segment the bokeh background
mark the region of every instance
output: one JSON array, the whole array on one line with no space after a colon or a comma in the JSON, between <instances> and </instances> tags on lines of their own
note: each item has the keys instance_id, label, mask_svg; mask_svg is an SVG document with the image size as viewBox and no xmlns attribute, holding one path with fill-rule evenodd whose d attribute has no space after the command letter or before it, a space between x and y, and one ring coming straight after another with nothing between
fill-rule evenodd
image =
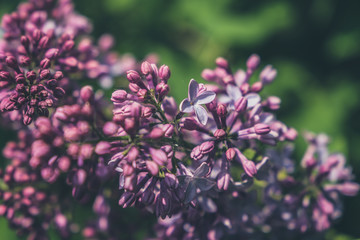
<instances>
[{"instance_id":1,"label":"bokeh background","mask_svg":"<svg viewBox=\"0 0 360 240\"><path fill-rule=\"evenodd\" d=\"M274 83L265 89L265 94L279 96L282 100L281 108L278 113L278 118L301 132L307 130L317 133L326 132L331 138L331 150L343 152L352 166L358 183L360 179L360 13L360 0L303 0L299 1L277 0L265 1L241 0L118 0L74 0L77 11L91 19L94 27L94 40L104 33L110 33L116 38L116 49L120 54L131 53L140 61L149 53L157 53L161 64L168 64L173 73L170 81L171 93L179 101L187 96L187 84L192 77L201 82L200 72L205 68L213 68L215 57L222 56L229 60L233 69L244 67L247 57L254 52L262 57L262 65L271 64L278 70L278 76ZM327 235L327 239L352 239L360 237L360 197L345 198L343 217ZM0 16L15 9L20 0L0 0ZM0 219L0 239L16 239L15 235L7 226L6 220ZM296 142L298 148L295 155L299 160L305 148L304 141L300 136ZM2 148L7 140L14 134L2 129L0 143ZM130 211L133 222L136 226L138 213ZM139 230L150 227L144 223Z\"/></svg>"}]
</instances>

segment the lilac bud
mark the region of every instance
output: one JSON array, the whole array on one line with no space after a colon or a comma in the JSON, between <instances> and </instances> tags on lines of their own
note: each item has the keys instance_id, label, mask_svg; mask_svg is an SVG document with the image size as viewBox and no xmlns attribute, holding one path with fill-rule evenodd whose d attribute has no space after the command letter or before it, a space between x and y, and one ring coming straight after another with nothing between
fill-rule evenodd
<instances>
[{"instance_id":1,"label":"lilac bud","mask_svg":"<svg viewBox=\"0 0 360 240\"><path fill-rule=\"evenodd\" d=\"M277 74L277 71L274 69L273 69L271 65L267 65L262 71L260 74L260 79L263 83L264 84L268 84L272 82L275 78Z\"/></svg>"},{"instance_id":2,"label":"lilac bud","mask_svg":"<svg viewBox=\"0 0 360 240\"><path fill-rule=\"evenodd\" d=\"M190 155L191 158L195 160L199 160L204 157L201 150L200 151L200 146L196 146L192 151Z\"/></svg>"},{"instance_id":3,"label":"lilac bud","mask_svg":"<svg viewBox=\"0 0 360 240\"><path fill-rule=\"evenodd\" d=\"M150 63L146 61L144 61L141 65L141 72L145 75L152 73L153 70Z\"/></svg>"},{"instance_id":4,"label":"lilac bud","mask_svg":"<svg viewBox=\"0 0 360 240\"><path fill-rule=\"evenodd\" d=\"M224 104L218 104L217 109L217 113L219 116L220 117L226 117L227 113L226 105Z\"/></svg>"},{"instance_id":5,"label":"lilac bud","mask_svg":"<svg viewBox=\"0 0 360 240\"><path fill-rule=\"evenodd\" d=\"M256 124L254 127L255 131L256 134L261 135L268 134L270 131L271 130L269 126L265 124L259 123L260 124Z\"/></svg>"},{"instance_id":6,"label":"lilac bud","mask_svg":"<svg viewBox=\"0 0 360 240\"><path fill-rule=\"evenodd\" d=\"M128 162L133 162L137 159L139 155L139 151L136 147L132 147L129 151L127 156Z\"/></svg>"},{"instance_id":7,"label":"lilac bud","mask_svg":"<svg viewBox=\"0 0 360 240\"><path fill-rule=\"evenodd\" d=\"M5 61L7 65L15 70L19 69L18 68L18 64L16 58L13 56L7 56L5 60Z\"/></svg>"},{"instance_id":8,"label":"lilac bud","mask_svg":"<svg viewBox=\"0 0 360 240\"><path fill-rule=\"evenodd\" d=\"M165 173L165 177L164 179L165 183L169 188L176 189L178 187L179 183L178 179L177 178L174 174L169 173Z\"/></svg>"},{"instance_id":9,"label":"lilac bud","mask_svg":"<svg viewBox=\"0 0 360 240\"><path fill-rule=\"evenodd\" d=\"M159 165L161 166L166 164L168 160L167 156L165 152L163 150L159 149L150 148L150 153L151 157L155 163L156 162Z\"/></svg>"},{"instance_id":10,"label":"lilac bud","mask_svg":"<svg viewBox=\"0 0 360 240\"><path fill-rule=\"evenodd\" d=\"M255 82L251 87L251 92L260 92L262 90L263 86L262 82L258 81L259 82Z\"/></svg>"},{"instance_id":11,"label":"lilac bud","mask_svg":"<svg viewBox=\"0 0 360 240\"><path fill-rule=\"evenodd\" d=\"M220 139L226 136L226 132L222 129L217 129L216 131L215 129L214 136L218 139Z\"/></svg>"},{"instance_id":12,"label":"lilac bud","mask_svg":"<svg viewBox=\"0 0 360 240\"><path fill-rule=\"evenodd\" d=\"M247 104L247 99L244 97L240 97L235 103L235 111L238 112L242 112L246 110L247 106L248 102Z\"/></svg>"},{"instance_id":13,"label":"lilac bud","mask_svg":"<svg viewBox=\"0 0 360 240\"><path fill-rule=\"evenodd\" d=\"M165 81L166 83L170 77L171 74L170 71L169 67L165 65L162 65L159 69L159 78Z\"/></svg>"},{"instance_id":14,"label":"lilac bud","mask_svg":"<svg viewBox=\"0 0 360 240\"><path fill-rule=\"evenodd\" d=\"M57 57L59 53L59 49L55 48L51 48L47 50L45 54L45 57L52 60L53 59Z\"/></svg>"},{"instance_id":15,"label":"lilac bud","mask_svg":"<svg viewBox=\"0 0 360 240\"><path fill-rule=\"evenodd\" d=\"M157 176L159 171L159 168L157 164L153 161L146 161L146 164L147 168L149 171L153 176Z\"/></svg>"},{"instance_id":16,"label":"lilac bud","mask_svg":"<svg viewBox=\"0 0 360 240\"><path fill-rule=\"evenodd\" d=\"M41 50L47 49L49 42L49 38L47 36L43 36L40 40L38 45L39 49L43 49Z\"/></svg>"},{"instance_id":17,"label":"lilac bud","mask_svg":"<svg viewBox=\"0 0 360 240\"><path fill-rule=\"evenodd\" d=\"M124 90L117 90L112 93L111 101L115 103L121 103L127 100L127 95L128 95L126 91Z\"/></svg>"},{"instance_id":18,"label":"lilac bud","mask_svg":"<svg viewBox=\"0 0 360 240\"><path fill-rule=\"evenodd\" d=\"M225 171L221 171L217 177L217 186L219 190L224 190L225 192L228 188L230 181L230 175L229 173Z\"/></svg>"},{"instance_id":19,"label":"lilac bud","mask_svg":"<svg viewBox=\"0 0 360 240\"><path fill-rule=\"evenodd\" d=\"M60 87L56 87L53 91L54 93L54 97L58 98L62 98L65 94L65 90L64 89Z\"/></svg>"},{"instance_id":20,"label":"lilac bud","mask_svg":"<svg viewBox=\"0 0 360 240\"><path fill-rule=\"evenodd\" d=\"M114 135L117 131L120 128L113 122L106 122L103 127L103 131L105 135L110 136Z\"/></svg>"},{"instance_id":21,"label":"lilac bud","mask_svg":"<svg viewBox=\"0 0 360 240\"><path fill-rule=\"evenodd\" d=\"M208 81L214 81L216 79L216 75L214 71L210 69L204 69L201 74L202 78Z\"/></svg>"},{"instance_id":22,"label":"lilac bud","mask_svg":"<svg viewBox=\"0 0 360 240\"><path fill-rule=\"evenodd\" d=\"M294 141L295 140L297 136L297 131L293 128L291 128L287 130L285 134L286 139L290 141Z\"/></svg>"},{"instance_id":23,"label":"lilac bud","mask_svg":"<svg viewBox=\"0 0 360 240\"><path fill-rule=\"evenodd\" d=\"M172 137L173 131L174 133L174 126L171 124L165 124L162 128L162 129L164 132L164 136L169 138Z\"/></svg>"},{"instance_id":24,"label":"lilac bud","mask_svg":"<svg viewBox=\"0 0 360 240\"><path fill-rule=\"evenodd\" d=\"M212 141L207 141L203 143L200 146L200 150L202 153L203 154L207 154L211 152L214 148L214 142Z\"/></svg>"},{"instance_id":25,"label":"lilac bud","mask_svg":"<svg viewBox=\"0 0 360 240\"><path fill-rule=\"evenodd\" d=\"M246 63L248 69L252 71L256 69L259 66L260 62L260 57L256 54L252 54L248 59Z\"/></svg>"},{"instance_id":26,"label":"lilac bud","mask_svg":"<svg viewBox=\"0 0 360 240\"><path fill-rule=\"evenodd\" d=\"M267 98L266 102L268 107L272 110L276 110L280 108L280 104L281 102L280 98L279 98L275 96L271 96Z\"/></svg>"},{"instance_id":27,"label":"lilac bud","mask_svg":"<svg viewBox=\"0 0 360 240\"><path fill-rule=\"evenodd\" d=\"M94 96L93 88L92 87L87 85L87 86L82 87L80 91L80 95L81 99L85 102L88 102L92 100Z\"/></svg>"},{"instance_id":28,"label":"lilac bud","mask_svg":"<svg viewBox=\"0 0 360 240\"><path fill-rule=\"evenodd\" d=\"M137 93L140 89L140 88L137 84L133 83L129 83L129 88L133 93Z\"/></svg>"},{"instance_id":29,"label":"lilac bud","mask_svg":"<svg viewBox=\"0 0 360 240\"><path fill-rule=\"evenodd\" d=\"M20 40L22 45L27 49L29 48L30 41L28 37L26 36L21 36L21 40Z\"/></svg>"},{"instance_id":30,"label":"lilac bud","mask_svg":"<svg viewBox=\"0 0 360 240\"><path fill-rule=\"evenodd\" d=\"M130 192L124 192L120 198L119 201L119 205L123 207L124 208L128 207L128 206L132 205L132 204L135 200L134 193Z\"/></svg>"},{"instance_id":31,"label":"lilac bud","mask_svg":"<svg viewBox=\"0 0 360 240\"><path fill-rule=\"evenodd\" d=\"M231 161L232 160L233 160L236 154L236 152L233 148L229 148L226 152L226 156L227 160Z\"/></svg>"},{"instance_id":32,"label":"lilac bud","mask_svg":"<svg viewBox=\"0 0 360 240\"><path fill-rule=\"evenodd\" d=\"M63 51L67 52L73 49L73 48L75 44L73 40L68 40L63 44L62 49Z\"/></svg>"},{"instance_id":33,"label":"lilac bud","mask_svg":"<svg viewBox=\"0 0 360 240\"><path fill-rule=\"evenodd\" d=\"M19 64L24 67L29 66L31 62L31 59L29 57L25 56L20 56L19 59Z\"/></svg>"},{"instance_id":34,"label":"lilac bud","mask_svg":"<svg viewBox=\"0 0 360 240\"><path fill-rule=\"evenodd\" d=\"M28 125L31 124L31 123L33 119L33 118L28 115L24 115L23 118L23 123L24 125Z\"/></svg>"},{"instance_id":35,"label":"lilac bud","mask_svg":"<svg viewBox=\"0 0 360 240\"><path fill-rule=\"evenodd\" d=\"M60 62L65 65L69 67L73 68L77 67L78 63L77 59L74 57L68 57L64 59L60 59L62 60Z\"/></svg>"},{"instance_id":36,"label":"lilac bud","mask_svg":"<svg viewBox=\"0 0 360 240\"><path fill-rule=\"evenodd\" d=\"M169 90L170 90L168 85L164 82L160 82L156 87L156 91L159 93L160 97L163 97L168 94Z\"/></svg>"},{"instance_id":37,"label":"lilac bud","mask_svg":"<svg viewBox=\"0 0 360 240\"><path fill-rule=\"evenodd\" d=\"M141 81L141 77L140 77L139 73L133 70L129 70L127 73L127 79L128 79L130 83L135 83L135 84Z\"/></svg>"},{"instance_id":38,"label":"lilac bud","mask_svg":"<svg viewBox=\"0 0 360 240\"><path fill-rule=\"evenodd\" d=\"M40 62L40 66L42 69L46 69L50 67L51 63L50 59L46 58L45 58Z\"/></svg>"},{"instance_id":39,"label":"lilac bud","mask_svg":"<svg viewBox=\"0 0 360 240\"><path fill-rule=\"evenodd\" d=\"M110 152L111 144L109 142L101 141L96 145L95 150L95 152L99 155L103 155L108 153Z\"/></svg>"},{"instance_id":40,"label":"lilac bud","mask_svg":"<svg viewBox=\"0 0 360 240\"><path fill-rule=\"evenodd\" d=\"M43 79L49 79L50 75L51 74L49 69L43 69L45 70L41 70L40 74L40 78Z\"/></svg>"},{"instance_id":41,"label":"lilac bud","mask_svg":"<svg viewBox=\"0 0 360 240\"><path fill-rule=\"evenodd\" d=\"M150 138L155 139L159 139L163 137L164 133L162 129L157 127L155 129L154 127L148 136Z\"/></svg>"},{"instance_id":42,"label":"lilac bud","mask_svg":"<svg viewBox=\"0 0 360 240\"><path fill-rule=\"evenodd\" d=\"M229 68L229 64L228 64L227 60L221 57L218 57L216 60L216 65L221 68L227 69Z\"/></svg>"},{"instance_id":43,"label":"lilac bud","mask_svg":"<svg viewBox=\"0 0 360 240\"><path fill-rule=\"evenodd\" d=\"M56 73L55 71L54 78L58 81L59 81L63 79L63 73L61 71L57 71Z\"/></svg>"},{"instance_id":44,"label":"lilac bud","mask_svg":"<svg viewBox=\"0 0 360 240\"><path fill-rule=\"evenodd\" d=\"M179 126L184 129L191 131L196 130L199 128L199 124L198 123L195 119L190 117L185 117L187 118L182 118L180 121Z\"/></svg>"},{"instance_id":45,"label":"lilac bud","mask_svg":"<svg viewBox=\"0 0 360 240\"><path fill-rule=\"evenodd\" d=\"M34 42L38 42L41 38L42 34L40 30L39 29L35 29L33 32L32 37Z\"/></svg>"},{"instance_id":46,"label":"lilac bud","mask_svg":"<svg viewBox=\"0 0 360 240\"><path fill-rule=\"evenodd\" d=\"M237 158L236 158L242 165L245 172L248 176L253 177L257 172L256 166L255 166L254 162L251 161L246 158L239 150L235 148Z\"/></svg>"},{"instance_id":47,"label":"lilac bud","mask_svg":"<svg viewBox=\"0 0 360 240\"><path fill-rule=\"evenodd\" d=\"M26 74L26 78L31 82L33 82L36 78L37 75L36 74L34 71L28 71Z\"/></svg>"}]
</instances>

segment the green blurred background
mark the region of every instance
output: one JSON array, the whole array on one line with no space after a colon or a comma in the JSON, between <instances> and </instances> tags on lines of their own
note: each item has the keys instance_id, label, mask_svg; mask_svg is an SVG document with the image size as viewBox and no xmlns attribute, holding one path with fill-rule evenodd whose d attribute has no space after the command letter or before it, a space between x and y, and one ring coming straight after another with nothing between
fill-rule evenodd
<instances>
[{"instance_id":1,"label":"green blurred background","mask_svg":"<svg viewBox=\"0 0 360 240\"><path fill-rule=\"evenodd\" d=\"M160 64L168 64L173 74L169 82L172 89L171 93L179 101L187 96L187 85L191 77L200 80L201 69L214 67L215 57L222 56L229 60L233 69L244 67L247 57L254 52L262 57L262 65L271 64L278 70L278 76L274 83L265 89L264 94L279 96L282 100L281 108L278 113L278 118L301 132L307 129L316 133L325 132L332 138L331 149L345 154L356 175L360 177L360 80L360 0L306 0L298 1L276 0L269 1L239 0L99 0L74 0L77 11L91 19L94 27L94 37L98 38L102 33L111 33L116 39L116 50L120 53L133 53L139 61L150 53L157 53L160 59ZM352 239L360 236L360 197L345 199L343 218L335 226L328 239ZM0 15L13 11L20 0L1 0L0 5ZM2 220L0 224L0 236L14 236L7 228L6 222ZM296 155L299 159L305 148L304 140L300 137L297 141L298 148ZM7 139L2 137L1 141L2 147Z\"/></svg>"}]
</instances>

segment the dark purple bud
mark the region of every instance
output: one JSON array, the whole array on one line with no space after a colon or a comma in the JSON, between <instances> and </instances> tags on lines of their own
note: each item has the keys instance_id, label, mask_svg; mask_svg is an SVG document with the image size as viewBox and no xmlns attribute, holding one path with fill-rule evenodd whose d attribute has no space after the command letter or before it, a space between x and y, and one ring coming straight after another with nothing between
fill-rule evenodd
<instances>
[{"instance_id":1,"label":"dark purple bud","mask_svg":"<svg viewBox=\"0 0 360 240\"><path fill-rule=\"evenodd\" d=\"M163 137L164 135L164 133L162 129L157 127L156 127L152 129L148 136L149 138L154 139L159 139Z\"/></svg>"},{"instance_id":2,"label":"dark purple bud","mask_svg":"<svg viewBox=\"0 0 360 240\"><path fill-rule=\"evenodd\" d=\"M2 100L1 103L1 110L11 111L14 110L15 106L16 103L14 101L10 101L10 99L8 98L6 98Z\"/></svg>"},{"instance_id":3,"label":"dark purple bud","mask_svg":"<svg viewBox=\"0 0 360 240\"><path fill-rule=\"evenodd\" d=\"M33 118L27 115L24 115L23 118L23 123L24 125L28 125L31 124L31 123L33 119Z\"/></svg>"},{"instance_id":4,"label":"dark purple bud","mask_svg":"<svg viewBox=\"0 0 360 240\"><path fill-rule=\"evenodd\" d=\"M46 36L44 36L40 39L38 47L43 50L47 48L49 44L49 38Z\"/></svg>"},{"instance_id":5,"label":"dark purple bud","mask_svg":"<svg viewBox=\"0 0 360 240\"><path fill-rule=\"evenodd\" d=\"M93 88L90 86L85 86L83 87L82 87L80 91L80 95L81 99L85 102L88 102L92 100L94 96Z\"/></svg>"},{"instance_id":6,"label":"dark purple bud","mask_svg":"<svg viewBox=\"0 0 360 240\"><path fill-rule=\"evenodd\" d=\"M7 56L5 60L5 61L7 65L15 70L19 69L18 68L18 64L16 58L13 56Z\"/></svg>"},{"instance_id":7,"label":"dark purple bud","mask_svg":"<svg viewBox=\"0 0 360 240\"><path fill-rule=\"evenodd\" d=\"M126 91L124 90L117 90L112 93L111 101L115 103L121 103L127 100L127 95L128 95Z\"/></svg>"},{"instance_id":8,"label":"dark purple bud","mask_svg":"<svg viewBox=\"0 0 360 240\"><path fill-rule=\"evenodd\" d=\"M45 101L47 105L47 107L52 107L54 103L53 104L53 100L48 98L49 99L45 99Z\"/></svg>"},{"instance_id":9,"label":"dark purple bud","mask_svg":"<svg viewBox=\"0 0 360 240\"><path fill-rule=\"evenodd\" d=\"M44 58L40 63L40 68L45 69L49 68L51 64L51 63L50 59L46 58Z\"/></svg>"},{"instance_id":10,"label":"dark purple bud","mask_svg":"<svg viewBox=\"0 0 360 240\"><path fill-rule=\"evenodd\" d=\"M132 205L132 204L135 200L134 193L130 192L124 192L120 198L119 201L119 205L123 207L124 208L128 207L128 206Z\"/></svg>"},{"instance_id":11,"label":"dark purple bud","mask_svg":"<svg viewBox=\"0 0 360 240\"><path fill-rule=\"evenodd\" d=\"M26 92L26 88L24 84L18 84L17 83L16 88L15 90L20 93L22 93Z\"/></svg>"},{"instance_id":12,"label":"dark purple bud","mask_svg":"<svg viewBox=\"0 0 360 240\"><path fill-rule=\"evenodd\" d=\"M29 66L31 62L31 59L29 57L25 56L20 56L19 59L19 64L23 67Z\"/></svg>"},{"instance_id":13,"label":"dark purple bud","mask_svg":"<svg viewBox=\"0 0 360 240\"><path fill-rule=\"evenodd\" d=\"M38 86L36 85L32 85L34 86L31 86L30 90L30 94L33 95L37 94L39 91Z\"/></svg>"},{"instance_id":14,"label":"dark purple bud","mask_svg":"<svg viewBox=\"0 0 360 240\"><path fill-rule=\"evenodd\" d=\"M192 153L191 151L190 157L195 160L199 160L204 157L201 150L200 151L200 146L195 146L197 147L193 148Z\"/></svg>"},{"instance_id":15,"label":"dark purple bud","mask_svg":"<svg viewBox=\"0 0 360 240\"><path fill-rule=\"evenodd\" d=\"M26 74L26 78L31 82L33 82L36 78L37 75L36 74L34 71L28 71ZM20 75L19 73L18 75Z\"/></svg>"},{"instance_id":16,"label":"dark purple bud","mask_svg":"<svg viewBox=\"0 0 360 240\"><path fill-rule=\"evenodd\" d=\"M206 105L207 109L211 112L215 112L216 113L217 108L217 104L216 97L213 101L207 104Z\"/></svg>"},{"instance_id":17,"label":"dark purple bud","mask_svg":"<svg viewBox=\"0 0 360 240\"><path fill-rule=\"evenodd\" d=\"M57 87L57 81L55 79L51 79L47 81L46 84L48 87L48 88L53 89L56 87Z\"/></svg>"},{"instance_id":18,"label":"dark purple bud","mask_svg":"<svg viewBox=\"0 0 360 240\"><path fill-rule=\"evenodd\" d=\"M37 106L38 102L38 100L36 99L31 99L29 105L32 106Z\"/></svg>"},{"instance_id":19,"label":"dark purple bud","mask_svg":"<svg viewBox=\"0 0 360 240\"><path fill-rule=\"evenodd\" d=\"M6 81L10 80L10 73L6 71L0 71L0 81Z\"/></svg>"},{"instance_id":20,"label":"dark purple bud","mask_svg":"<svg viewBox=\"0 0 360 240\"><path fill-rule=\"evenodd\" d=\"M45 70L41 70L40 75L40 79L49 79L51 75L50 70L48 69L43 69Z\"/></svg>"},{"instance_id":21,"label":"dark purple bud","mask_svg":"<svg viewBox=\"0 0 360 240\"><path fill-rule=\"evenodd\" d=\"M235 111L238 112L242 112L246 110L247 106L247 99L243 97L240 97L235 103Z\"/></svg>"},{"instance_id":22,"label":"dark purple bud","mask_svg":"<svg viewBox=\"0 0 360 240\"><path fill-rule=\"evenodd\" d=\"M174 174L169 173L165 173L165 177L164 179L165 183L169 188L176 189L178 187L179 183L178 179L177 178Z\"/></svg>"},{"instance_id":23,"label":"dark purple bud","mask_svg":"<svg viewBox=\"0 0 360 240\"><path fill-rule=\"evenodd\" d=\"M17 102L19 105L23 105L27 100L24 96L19 96L17 100Z\"/></svg>"},{"instance_id":24,"label":"dark purple bud","mask_svg":"<svg viewBox=\"0 0 360 240\"><path fill-rule=\"evenodd\" d=\"M239 150L235 148L234 150L235 150L237 156L237 160L241 163L245 172L248 176L253 177L257 172L256 166L255 166L254 162L251 161L246 158Z\"/></svg>"},{"instance_id":25,"label":"dark purple bud","mask_svg":"<svg viewBox=\"0 0 360 240\"><path fill-rule=\"evenodd\" d=\"M53 59L57 57L59 53L59 49L55 48L50 48L50 49L46 51L45 56L47 58L52 60Z\"/></svg>"},{"instance_id":26,"label":"dark purple bud","mask_svg":"<svg viewBox=\"0 0 360 240\"><path fill-rule=\"evenodd\" d=\"M30 41L28 37L26 36L21 36L21 40L20 40L22 45L27 49L29 48Z\"/></svg>"},{"instance_id":27,"label":"dark purple bud","mask_svg":"<svg viewBox=\"0 0 360 240\"><path fill-rule=\"evenodd\" d=\"M21 84L25 84L26 82L25 76L21 73L20 74L16 74L15 79L16 83Z\"/></svg>"},{"instance_id":28,"label":"dark purple bud","mask_svg":"<svg viewBox=\"0 0 360 240\"><path fill-rule=\"evenodd\" d=\"M153 70L150 63L146 61L144 61L141 65L141 72L145 75L152 73Z\"/></svg>"},{"instance_id":29,"label":"dark purple bud","mask_svg":"<svg viewBox=\"0 0 360 240\"><path fill-rule=\"evenodd\" d=\"M61 71L57 71L56 73L55 71L54 78L59 81L63 79L63 77L64 77L62 72Z\"/></svg>"},{"instance_id":30,"label":"dark purple bud","mask_svg":"<svg viewBox=\"0 0 360 240\"><path fill-rule=\"evenodd\" d=\"M270 127L266 124L258 123L260 124L256 124L254 127L255 131L256 134L261 135L267 134L271 131Z\"/></svg>"},{"instance_id":31,"label":"dark purple bud","mask_svg":"<svg viewBox=\"0 0 360 240\"><path fill-rule=\"evenodd\" d=\"M47 98L48 96L48 92L46 90L42 90L41 92L40 90L39 96L43 99ZM45 105L46 105L46 104L44 101Z\"/></svg>"},{"instance_id":32,"label":"dark purple bud","mask_svg":"<svg viewBox=\"0 0 360 240\"><path fill-rule=\"evenodd\" d=\"M158 74L160 79L164 80L166 83L170 77L171 74L170 71L169 67L165 65L163 65L159 68L159 72Z\"/></svg>"},{"instance_id":33,"label":"dark purple bud","mask_svg":"<svg viewBox=\"0 0 360 240\"><path fill-rule=\"evenodd\" d=\"M62 98L65 94L65 90L64 89L60 87L56 87L53 91L54 93L54 97L58 98Z\"/></svg>"}]
</instances>

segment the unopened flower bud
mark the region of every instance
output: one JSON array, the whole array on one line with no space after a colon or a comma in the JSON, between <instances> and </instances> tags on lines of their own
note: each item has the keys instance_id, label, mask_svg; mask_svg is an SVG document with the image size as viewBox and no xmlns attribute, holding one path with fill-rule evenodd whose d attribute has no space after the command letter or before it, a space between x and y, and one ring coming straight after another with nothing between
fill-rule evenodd
<instances>
[{"instance_id":1,"label":"unopened flower bud","mask_svg":"<svg viewBox=\"0 0 360 240\"><path fill-rule=\"evenodd\" d=\"M221 57L218 57L216 60L216 65L221 68L227 69L229 68L229 64L228 64L227 60Z\"/></svg>"},{"instance_id":2,"label":"unopened flower bud","mask_svg":"<svg viewBox=\"0 0 360 240\"><path fill-rule=\"evenodd\" d=\"M153 70L150 63L146 61L144 61L141 65L141 72L145 75L152 73Z\"/></svg>"},{"instance_id":3,"label":"unopened flower bud","mask_svg":"<svg viewBox=\"0 0 360 240\"><path fill-rule=\"evenodd\" d=\"M170 77L171 74L170 71L169 67L165 65L162 65L159 69L159 78L165 81L166 83Z\"/></svg>"},{"instance_id":4,"label":"unopened flower bud","mask_svg":"<svg viewBox=\"0 0 360 240\"><path fill-rule=\"evenodd\" d=\"M92 87L87 85L87 86L82 87L80 91L80 95L81 99L85 102L88 102L92 100L94 96L93 88Z\"/></svg>"},{"instance_id":5,"label":"unopened flower bud","mask_svg":"<svg viewBox=\"0 0 360 240\"><path fill-rule=\"evenodd\" d=\"M252 71L256 69L259 66L260 62L260 57L256 54L252 54L248 59L246 63L248 69Z\"/></svg>"},{"instance_id":6,"label":"unopened flower bud","mask_svg":"<svg viewBox=\"0 0 360 240\"><path fill-rule=\"evenodd\" d=\"M265 124L259 123L260 124L256 124L254 127L255 131L256 134L261 135L268 134L270 131L271 130L269 126Z\"/></svg>"},{"instance_id":7,"label":"unopened flower bud","mask_svg":"<svg viewBox=\"0 0 360 240\"><path fill-rule=\"evenodd\" d=\"M128 79L130 83L137 83L142 80L141 79L141 78L138 72L133 70L129 70L127 73L127 79Z\"/></svg>"},{"instance_id":8,"label":"unopened flower bud","mask_svg":"<svg viewBox=\"0 0 360 240\"><path fill-rule=\"evenodd\" d=\"M231 161L232 160L234 159L236 153L234 149L233 148L229 148L226 152L226 156L227 160Z\"/></svg>"}]
</instances>

